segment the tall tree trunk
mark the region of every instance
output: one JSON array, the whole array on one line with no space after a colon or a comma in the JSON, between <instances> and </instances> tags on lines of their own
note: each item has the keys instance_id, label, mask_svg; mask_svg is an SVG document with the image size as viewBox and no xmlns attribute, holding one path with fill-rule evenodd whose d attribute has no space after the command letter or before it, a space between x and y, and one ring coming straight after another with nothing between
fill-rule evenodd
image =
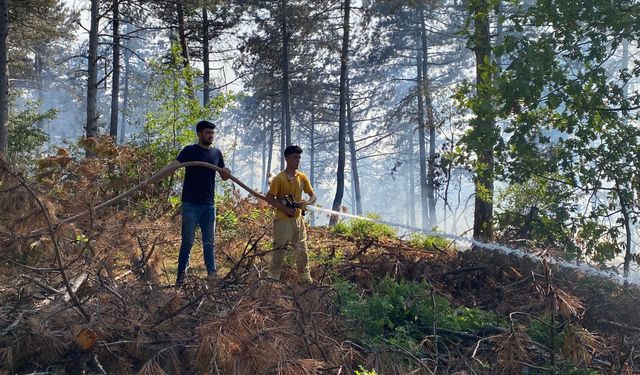
<instances>
[{"instance_id":1,"label":"tall tree trunk","mask_svg":"<svg viewBox=\"0 0 640 375\"><path fill-rule=\"evenodd\" d=\"M209 44L209 32L208 11L204 6L202 10L203 34L203 106L207 106L209 102L210 98L210 66L209 55L210 51Z\"/></svg>"},{"instance_id":2,"label":"tall tree trunk","mask_svg":"<svg viewBox=\"0 0 640 375\"><path fill-rule=\"evenodd\" d=\"M492 107L491 89L492 79L490 72L491 46L491 40L488 15L491 11L491 0L482 0L475 2L469 3L471 15L474 20L474 29L473 42L476 61L476 98L479 102L474 113L475 117L472 121L472 125L477 136L475 151L477 162L475 181L474 223L473 232L474 238L482 240L491 240L493 236L493 228L492 224L493 216L494 170L494 155L493 150L497 141L497 131L495 127L495 117Z\"/></svg>"},{"instance_id":3,"label":"tall tree trunk","mask_svg":"<svg viewBox=\"0 0 640 375\"><path fill-rule=\"evenodd\" d=\"M418 47L417 58L417 89L418 111L418 123L419 157L419 169L420 191L421 225L422 229L427 230L429 229L429 219L428 210L429 198L427 184L427 165L426 146L425 127L426 119L424 102L424 98L422 93L423 87L423 55Z\"/></svg>"},{"instance_id":4,"label":"tall tree trunk","mask_svg":"<svg viewBox=\"0 0 640 375\"><path fill-rule=\"evenodd\" d=\"M0 0L0 154L3 154L6 158L8 149L8 121L9 101L8 96L9 92L8 71L8 48L7 41L9 29L8 28L9 19L8 12L8 0Z\"/></svg>"},{"instance_id":5,"label":"tall tree trunk","mask_svg":"<svg viewBox=\"0 0 640 375\"><path fill-rule=\"evenodd\" d=\"M420 6L420 22L422 49L422 85L423 83L422 93L425 99L425 106L427 117L427 124L429 132L429 142L427 180L427 193L429 216L429 229L435 227L437 223L435 209L435 179L436 137L434 116L433 115L433 106L430 82L429 81L427 32L424 17L424 7Z\"/></svg>"},{"instance_id":6,"label":"tall tree trunk","mask_svg":"<svg viewBox=\"0 0 640 375\"><path fill-rule=\"evenodd\" d=\"M344 9L343 32L341 56L340 83L339 116L338 143L338 166L337 171L336 194L332 206L333 211L340 211L342 200L344 193L344 183L345 157L346 155L345 144L347 101L348 61L349 53L350 8L350 0L344 0ZM337 215L332 215L330 219L329 225L335 225L338 219Z\"/></svg>"},{"instance_id":7,"label":"tall tree trunk","mask_svg":"<svg viewBox=\"0 0 640 375\"><path fill-rule=\"evenodd\" d=\"M42 108L44 101L44 69L43 52L44 46L39 42L34 49L35 57L34 62L35 78L37 89L37 95L39 107ZM37 126L40 130L44 130L45 126L45 120L41 119L37 121Z\"/></svg>"},{"instance_id":8,"label":"tall tree trunk","mask_svg":"<svg viewBox=\"0 0 640 375\"><path fill-rule=\"evenodd\" d=\"M268 122L266 116L263 111L261 118L262 118L262 129L263 137L262 141L261 160L261 176L259 190L264 191L265 182L267 178L266 151L268 147L268 138L267 136L269 127Z\"/></svg>"},{"instance_id":9,"label":"tall tree trunk","mask_svg":"<svg viewBox=\"0 0 640 375\"><path fill-rule=\"evenodd\" d=\"M291 128L290 107L289 84L289 46L290 34L288 29L287 10L287 0L282 0L281 4L282 16L281 26L282 36L282 57L281 66L283 79L282 82L282 91L281 95L282 103L282 122L284 130L285 140L285 146L291 145Z\"/></svg>"},{"instance_id":10,"label":"tall tree trunk","mask_svg":"<svg viewBox=\"0 0 640 375\"><path fill-rule=\"evenodd\" d=\"M90 30L89 35L89 46L88 69L86 120L86 138L98 136L97 117L97 95L98 85L97 81L98 37L99 15L99 0L91 0ZM91 157L95 155L92 150L86 149L86 156Z\"/></svg>"},{"instance_id":11,"label":"tall tree trunk","mask_svg":"<svg viewBox=\"0 0 640 375\"><path fill-rule=\"evenodd\" d=\"M286 132L284 123L281 123L280 130L280 169L281 171L285 169L285 164L284 151L286 147L286 136L285 134Z\"/></svg>"},{"instance_id":12,"label":"tall tree trunk","mask_svg":"<svg viewBox=\"0 0 640 375\"><path fill-rule=\"evenodd\" d=\"M264 187L263 191L266 192L268 191L268 184L269 174L271 173L272 165L273 148L274 144L275 122L275 103L272 102L270 112L270 130L267 160L266 178L264 182Z\"/></svg>"},{"instance_id":13,"label":"tall tree trunk","mask_svg":"<svg viewBox=\"0 0 640 375\"><path fill-rule=\"evenodd\" d=\"M184 14L184 6L182 1L177 1L176 6L178 21L178 32L179 42L181 49L182 62L185 69L190 66L190 61L188 49L188 45L186 35L186 30ZM190 74L187 74L186 79L186 83L188 92L191 97L195 97L195 92L192 78Z\"/></svg>"},{"instance_id":14,"label":"tall tree trunk","mask_svg":"<svg viewBox=\"0 0 640 375\"><path fill-rule=\"evenodd\" d=\"M309 176L311 186L315 188L315 156L316 158L315 151L315 129L316 115L315 111L311 111L310 134L310 143L309 156L310 162L309 160L310 165ZM310 225L315 227L315 213L311 211L310 216Z\"/></svg>"},{"instance_id":15,"label":"tall tree trunk","mask_svg":"<svg viewBox=\"0 0 640 375\"><path fill-rule=\"evenodd\" d=\"M409 215L409 225L416 227L416 216L415 187L415 178L414 139L413 131L410 131L408 139L408 146L409 154L408 152L409 186L409 191L410 193L407 198L408 211Z\"/></svg>"},{"instance_id":16,"label":"tall tree trunk","mask_svg":"<svg viewBox=\"0 0 640 375\"><path fill-rule=\"evenodd\" d=\"M349 144L351 161L352 183L354 191L355 207L355 211L357 215L361 215L362 211L361 194L356 151L355 138L351 104L350 95L350 90L349 81L347 81L347 121L349 137Z\"/></svg>"},{"instance_id":17,"label":"tall tree trunk","mask_svg":"<svg viewBox=\"0 0 640 375\"><path fill-rule=\"evenodd\" d=\"M124 69L125 67L124 78L123 107L121 113L120 132L120 136L119 143L124 145L125 139L126 128L128 123L129 97L129 87L130 65L130 61L131 53L129 49L130 42L128 38L125 39L124 62ZM128 23L125 27L126 33L130 29Z\"/></svg>"},{"instance_id":18,"label":"tall tree trunk","mask_svg":"<svg viewBox=\"0 0 640 375\"><path fill-rule=\"evenodd\" d=\"M315 111L311 111L310 134L310 148L309 152L310 164L310 174L309 176L311 185L314 186L315 182L315 156L316 158L315 151L315 129L316 115Z\"/></svg>"},{"instance_id":19,"label":"tall tree trunk","mask_svg":"<svg viewBox=\"0 0 640 375\"><path fill-rule=\"evenodd\" d=\"M112 8L113 18L112 22L113 42L113 60L111 105L110 128L110 135L114 141L117 139L118 131L119 100L120 82L120 43L119 20L119 0L113 0Z\"/></svg>"}]
</instances>

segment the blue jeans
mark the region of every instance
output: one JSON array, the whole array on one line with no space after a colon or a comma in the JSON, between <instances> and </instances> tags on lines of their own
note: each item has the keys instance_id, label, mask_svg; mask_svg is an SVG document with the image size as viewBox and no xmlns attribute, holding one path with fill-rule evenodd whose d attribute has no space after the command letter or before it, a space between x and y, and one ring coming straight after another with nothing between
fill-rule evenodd
<instances>
[{"instance_id":1,"label":"blue jeans","mask_svg":"<svg viewBox=\"0 0 640 375\"><path fill-rule=\"evenodd\" d=\"M216 213L214 204L197 204L186 202L182 202L182 231L181 229L182 238L178 261L178 282L183 277L189 264L190 253L194 242L196 226L200 227L202 235L203 249L204 259L208 274L210 274L217 271L215 259L215 242L214 238Z\"/></svg>"}]
</instances>

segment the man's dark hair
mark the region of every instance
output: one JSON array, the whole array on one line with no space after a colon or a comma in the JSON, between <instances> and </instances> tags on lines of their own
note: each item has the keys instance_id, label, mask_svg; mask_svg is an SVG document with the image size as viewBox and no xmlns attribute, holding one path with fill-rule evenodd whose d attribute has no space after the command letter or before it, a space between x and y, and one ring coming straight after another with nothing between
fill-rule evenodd
<instances>
[{"instance_id":1,"label":"man's dark hair","mask_svg":"<svg viewBox=\"0 0 640 375\"><path fill-rule=\"evenodd\" d=\"M286 147L284 151L284 156L286 157L293 154L302 154L303 152L302 148L296 145L291 145L287 147Z\"/></svg>"},{"instance_id":2,"label":"man's dark hair","mask_svg":"<svg viewBox=\"0 0 640 375\"><path fill-rule=\"evenodd\" d=\"M214 123L204 120L200 121L199 121L196 126L196 132L201 132L205 129L212 129L212 130L216 128L216 126Z\"/></svg>"}]
</instances>

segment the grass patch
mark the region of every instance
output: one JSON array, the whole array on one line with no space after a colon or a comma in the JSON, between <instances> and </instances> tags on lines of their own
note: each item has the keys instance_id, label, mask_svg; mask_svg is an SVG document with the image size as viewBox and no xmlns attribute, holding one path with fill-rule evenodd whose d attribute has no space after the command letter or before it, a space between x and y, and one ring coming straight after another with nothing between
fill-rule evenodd
<instances>
[{"instance_id":1,"label":"grass patch","mask_svg":"<svg viewBox=\"0 0 640 375\"><path fill-rule=\"evenodd\" d=\"M378 240L385 238L391 239L396 238L396 231L392 226L367 220L357 219L338 222L332 229L332 232L335 233L349 236L360 239L365 238L370 238ZM379 215L371 214L367 214L366 217L375 220L381 219Z\"/></svg>"}]
</instances>

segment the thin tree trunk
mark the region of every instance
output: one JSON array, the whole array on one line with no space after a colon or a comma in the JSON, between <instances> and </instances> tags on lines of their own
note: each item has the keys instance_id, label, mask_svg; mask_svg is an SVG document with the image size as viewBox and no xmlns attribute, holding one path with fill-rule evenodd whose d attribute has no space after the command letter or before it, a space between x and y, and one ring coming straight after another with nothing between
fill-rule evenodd
<instances>
[{"instance_id":1,"label":"thin tree trunk","mask_svg":"<svg viewBox=\"0 0 640 375\"><path fill-rule=\"evenodd\" d=\"M287 0L282 0L281 6L282 8L282 56L281 67L283 76L281 97L282 101L282 121L285 139L284 140L285 146L291 145L291 128L290 107L289 84L289 44L290 34L288 30L287 13Z\"/></svg>"},{"instance_id":2,"label":"thin tree trunk","mask_svg":"<svg viewBox=\"0 0 640 375\"><path fill-rule=\"evenodd\" d=\"M97 62L99 14L99 0L91 0L91 8L89 40L88 74L87 89L86 125L86 138L95 137L98 135L97 119L97 92L98 88L97 79ZM94 156L94 152L87 149L86 156L90 157Z\"/></svg>"},{"instance_id":3,"label":"thin tree trunk","mask_svg":"<svg viewBox=\"0 0 640 375\"><path fill-rule=\"evenodd\" d=\"M348 62L349 52L350 9L350 0L344 0L344 11L343 32L341 56L340 83L339 121L338 138L338 162L336 188L336 194L332 206L333 211L339 211L341 206L344 193L344 183L345 157L346 155L345 144L347 101ZM330 219L329 225L335 225L338 219L337 215L332 215Z\"/></svg>"},{"instance_id":4,"label":"thin tree trunk","mask_svg":"<svg viewBox=\"0 0 640 375\"><path fill-rule=\"evenodd\" d=\"M267 192L269 187L268 186L268 179L271 172L272 166L272 161L274 141L275 125L275 103L273 102L271 103L270 118L270 131L267 160L267 176L264 182L264 187L263 191Z\"/></svg>"},{"instance_id":5,"label":"thin tree trunk","mask_svg":"<svg viewBox=\"0 0 640 375\"><path fill-rule=\"evenodd\" d=\"M436 140L435 123L433 113L433 105L430 82L429 81L427 32L424 17L424 7L420 7L420 22L422 49L422 82L423 86L422 93L424 96L427 119L427 123L429 134L429 144L427 168L427 191L429 222L429 229L435 227L437 223L435 208L435 170L436 148Z\"/></svg>"},{"instance_id":6,"label":"thin tree trunk","mask_svg":"<svg viewBox=\"0 0 640 375\"><path fill-rule=\"evenodd\" d=\"M475 149L478 166L476 170L475 184L474 223L473 232L474 238L482 240L491 240L493 236L493 228L492 224L493 216L494 166L494 158L493 149L495 145L495 120L491 105L491 95L490 91L491 81L490 66L486 65L491 59L491 41L488 15L491 10L490 1L485 0L472 4L471 12L474 22L474 49L476 60L476 65L477 99L483 103L476 106L475 118L472 122L476 131L481 137Z\"/></svg>"},{"instance_id":7,"label":"thin tree trunk","mask_svg":"<svg viewBox=\"0 0 640 375\"><path fill-rule=\"evenodd\" d=\"M184 15L184 6L182 1L176 2L176 7L178 19L178 32L179 42L181 49L182 62L185 69L190 66L190 61L186 36L186 29ZM188 92L191 97L195 97L195 92L193 83L191 75L187 73L186 78L186 83Z\"/></svg>"},{"instance_id":8,"label":"thin tree trunk","mask_svg":"<svg viewBox=\"0 0 640 375\"><path fill-rule=\"evenodd\" d=\"M408 142L409 142L408 146L409 152L408 157L409 179L409 188L410 194L408 197L407 201L409 216L409 224L414 227L416 226L416 216L415 185L415 175L414 142L414 138L413 131L409 132Z\"/></svg>"},{"instance_id":9,"label":"thin tree trunk","mask_svg":"<svg viewBox=\"0 0 640 375\"><path fill-rule=\"evenodd\" d=\"M349 81L347 81L347 121L349 136L349 144L351 161L352 181L355 203L355 211L357 215L361 215L362 211L361 194L356 151L355 138L351 104L350 95L350 90Z\"/></svg>"},{"instance_id":10,"label":"thin tree trunk","mask_svg":"<svg viewBox=\"0 0 640 375\"><path fill-rule=\"evenodd\" d=\"M310 165L309 176L311 186L315 188L315 156L316 158L315 151L315 126L316 116L315 111L311 111L310 136L310 145L309 156L310 162L309 160ZM315 220L316 216L314 212L310 212L310 225L315 227Z\"/></svg>"},{"instance_id":11,"label":"thin tree trunk","mask_svg":"<svg viewBox=\"0 0 640 375\"><path fill-rule=\"evenodd\" d=\"M203 7L202 11L203 27L203 93L203 106L207 106L209 102L210 98L210 66L209 55L210 51L209 44L209 30L208 13L207 9Z\"/></svg>"},{"instance_id":12,"label":"thin tree trunk","mask_svg":"<svg viewBox=\"0 0 640 375\"><path fill-rule=\"evenodd\" d=\"M267 177L266 159L267 157L266 152L268 145L267 146L268 140L267 136L268 126L266 116L263 111L261 118L262 118L262 129L263 137L262 141L261 160L261 169L260 190L264 191L265 182Z\"/></svg>"},{"instance_id":13,"label":"thin tree trunk","mask_svg":"<svg viewBox=\"0 0 640 375\"><path fill-rule=\"evenodd\" d=\"M112 10L113 16L112 24L113 40L113 57L112 80L111 106L110 125L110 135L114 141L117 139L118 131L119 100L120 82L120 43L119 20L119 0L113 0Z\"/></svg>"},{"instance_id":14,"label":"thin tree trunk","mask_svg":"<svg viewBox=\"0 0 640 375\"><path fill-rule=\"evenodd\" d=\"M6 158L8 149L8 119L9 103L8 96L9 92L8 71L8 48L7 41L9 29L8 28L9 19L8 14L8 0L0 0L0 154L3 154Z\"/></svg>"},{"instance_id":15,"label":"thin tree trunk","mask_svg":"<svg viewBox=\"0 0 640 375\"><path fill-rule=\"evenodd\" d=\"M423 66L422 62L423 56L421 52L417 52L417 89L418 111L418 122L419 158L420 201L421 215L421 225L422 229L427 230L429 229L428 201L427 174L427 165L425 127L425 113L424 98L422 93L423 87Z\"/></svg>"},{"instance_id":16,"label":"thin tree trunk","mask_svg":"<svg viewBox=\"0 0 640 375\"><path fill-rule=\"evenodd\" d=\"M124 67L125 69L123 81L124 86L123 99L123 107L121 112L120 133L120 138L119 143L124 145L126 129L128 121L129 99L129 87L130 65L130 61L131 53L129 50L129 39L127 38L125 43L124 58ZM128 24L126 24L125 29L128 33L129 28Z\"/></svg>"},{"instance_id":17,"label":"thin tree trunk","mask_svg":"<svg viewBox=\"0 0 640 375\"><path fill-rule=\"evenodd\" d=\"M34 49L35 56L34 63L35 77L37 88L37 95L38 99L39 107L42 108L44 101L44 78L43 45L39 43ZM45 124L45 120L41 119L37 122L37 126L40 130L44 130Z\"/></svg>"}]
</instances>

